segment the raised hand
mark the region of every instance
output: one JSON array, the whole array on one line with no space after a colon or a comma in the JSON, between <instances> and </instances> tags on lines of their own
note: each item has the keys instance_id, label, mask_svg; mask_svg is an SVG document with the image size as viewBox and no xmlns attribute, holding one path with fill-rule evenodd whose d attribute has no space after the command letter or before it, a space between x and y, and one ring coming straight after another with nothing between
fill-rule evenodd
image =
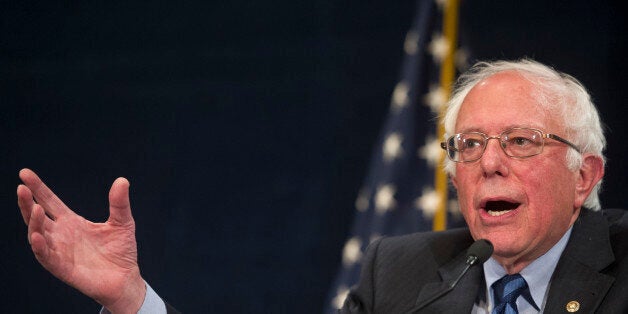
<instances>
[{"instance_id":1,"label":"raised hand","mask_svg":"<svg viewBox=\"0 0 628 314\"><path fill-rule=\"evenodd\" d=\"M137 263L137 247L135 237L135 225L131 212L129 197L129 182L123 178L116 179L109 192L110 214L109 219L103 223L93 223L78 215L64 204L42 181L34 172L28 169L24 169L18 174L25 185L19 185L17 190L18 204L24 221L28 226L28 239L37 260L55 276L100 303L113 313L136 313L142 304L146 292L146 288Z\"/></svg>"}]
</instances>

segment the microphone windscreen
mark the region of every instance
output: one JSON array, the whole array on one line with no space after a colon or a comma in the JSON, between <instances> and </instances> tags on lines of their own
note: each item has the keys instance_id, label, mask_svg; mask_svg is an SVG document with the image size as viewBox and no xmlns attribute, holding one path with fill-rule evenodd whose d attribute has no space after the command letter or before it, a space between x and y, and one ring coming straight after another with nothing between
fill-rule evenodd
<instances>
[{"instance_id":1,"label":"microphone windscreen","mask_svg":"<svg viewBox=\"0 0 628 314\"><path fill-rule=\"evenodd\" d=\"M480 263L484 263L493 253L493 247L492 243L485 239L481 239L476 241L471 245L467 251L467 256L475 256Z\"/></svg>"}]
</instances>

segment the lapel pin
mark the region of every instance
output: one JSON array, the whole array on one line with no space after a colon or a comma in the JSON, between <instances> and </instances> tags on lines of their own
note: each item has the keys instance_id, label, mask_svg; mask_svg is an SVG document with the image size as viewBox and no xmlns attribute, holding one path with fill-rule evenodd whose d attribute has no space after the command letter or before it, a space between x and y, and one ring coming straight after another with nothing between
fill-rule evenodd
<instances>
[{"instance_id":1,"label":"lapel pin","mask_svg":"<svg viewBox=\"0 0 628 314\"><path fill-rule=\"evenodd\" d=\"M566 304L566 308L567 312L573 313L578 311L580 307L580 305L578 301L571 301Z\"/></svg>"}]
</instances>

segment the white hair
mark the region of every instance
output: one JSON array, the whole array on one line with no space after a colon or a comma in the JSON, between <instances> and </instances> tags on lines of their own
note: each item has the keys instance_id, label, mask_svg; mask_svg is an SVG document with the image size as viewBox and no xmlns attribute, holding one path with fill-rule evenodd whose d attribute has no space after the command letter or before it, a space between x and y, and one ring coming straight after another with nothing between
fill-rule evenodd
<instances>
[{"instance_id":1,"label":"white hair","mask_svg":"<svg viewBox=\"0 0 628 314\"><path fill-rule=\"evenodd\" d=\"M476 84L493 75L504 72L516 72L529 81L536 87L532 95L544 109L563 119L564 133L568 139L581 149L581 153L569 148L565 161L568 169L575 171L581 167L583 159L581 154L588 153L599 156L605 162L603 153L606 143L599 114L588 93L582 84L572 76L559 72L548 66L528 59L522 59L514 61L478 62L465 73L460 76L455 87L443 120L446 138L454 134L458 114L465 97ZM598 211L601 207L599 195L602 180L600 180L585 201L584 206ZM451 175L455 175L455 162L445 159L445 171Z\"/></svg>"}]
</instances>

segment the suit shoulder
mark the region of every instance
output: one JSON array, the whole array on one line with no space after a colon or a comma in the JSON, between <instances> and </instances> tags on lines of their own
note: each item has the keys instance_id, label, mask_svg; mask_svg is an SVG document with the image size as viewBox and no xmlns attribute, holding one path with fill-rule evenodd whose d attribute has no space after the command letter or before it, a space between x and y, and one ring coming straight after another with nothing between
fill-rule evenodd
<instances>
[{"instance_id":1,"label":"suit shoulder","mask_svg":"<svg viewBox=\"0 0 628 314\"><path fill-rule=\"evenodd\" d=\"M609 236L611 244L613 248L613 252L617 261L626 262L626 257L628 254L628 241L625 240L628 238L628 211L621 209L610 209L604 210L604 214L609 224Z\"/></svg>"},{"instance_id":2,"label":"suit shoulder","mask_svg":"<svg viewBox=\"0 0 628 314\"><path fill-rule=\"evenodd\" d=\"M434 232L421 232L401 236L387 237L383 238L378 245L379 254L383 256L392 256L396 258L418 255L424 255L429 252L435 259L438 265L444 263L468 248L469 245L474 242L469 232L468 228L457 228L444 231Z\"/></svg>"},{"instance_id":3,"label":"suit shoulder","mask_svg":"<svg viewBox=\"0 0 628 314\"><path fill-rule=\"evenodd\" d=\"M609 224L610 234L618 233L623 233L627 232L628 228L628 210L620 209L607 209L603 211L603 215L605 216Z\"/></svg>"},{"instance_id":4,"label":"suit shoulder","mask_svg":"<svg viewBox=\"0 0 628 314\"><path fill-rule=\"evenodd\" d=\"M419 232L405 235L384 237L382 240L382 245L405 246L426 243L424 244L438 243L456 241L463 241L471 237L468 228L456 228L443 231L439 231Z\"/></svg>"}]
</instances>

